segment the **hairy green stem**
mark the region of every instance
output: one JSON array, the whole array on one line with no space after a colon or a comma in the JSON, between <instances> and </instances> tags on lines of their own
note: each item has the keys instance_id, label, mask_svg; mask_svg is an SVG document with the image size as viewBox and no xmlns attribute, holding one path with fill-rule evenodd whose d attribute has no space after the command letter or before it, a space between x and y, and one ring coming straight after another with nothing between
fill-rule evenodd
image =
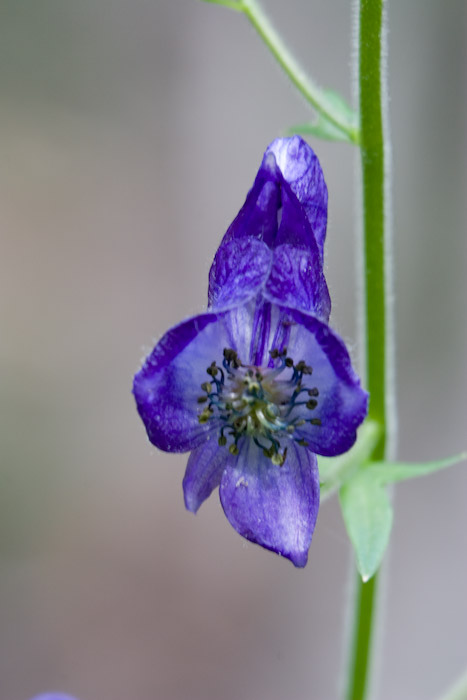
<instances>
[{"instance_id":1,"label":"hairy green stem","mask_svg":"<svg viewBox=\"0 0 467 700\"><path fill-rule=\"evenodd\" d=\"M331 124L348 137L351 142L359 143L359 132L357 128L345 122L340 112L333 102L327 98L326 93L312 81L291 53L281 37L275 29L257 1L258 0L204 0L212 3L222 5L243 13L257 32L276 60L291 81L310 105Z\"/></svg>"},{"instance_id":2,"label":"hairy green stem","mask_svg":"<svg viewBox=\"0 0 467 700\"><path fill-rule=\"evenodd\" d=\"M384 0L359 0L359 34L358 75L360 118L360 140L362 172L363 219L364 281L364 302L366 383L370 394L369 417L380 425L381 436L372 454L372 459L376 461L384 459L387 451L388 403L388 283L387 274L388 238L385 196L387 191L385 153L386 140L383 107L383 85L382 70L384 30L383 25L383 10ZM368 696L373 644L378 586L377 576L364 583L359 576L356 583L353 628L350 659L345 695L346 700L365 700Z\"/></svg>"},{"instance_id":3,"label":"hairy green stem","mask_svg":"<svg viewBox=\"0 0 467 700\"><path fill-rule=\"evenodd\" d=\"M355 600L353 637L351 641L352 645L352 655L350 659L348 684L345 690L345 700L362 700L367 697L372 659L372 643L374 620L374 614L377 592L377 574L364 584L357 573L357 584L354 593Z\"/></svg>"}]
</instances>

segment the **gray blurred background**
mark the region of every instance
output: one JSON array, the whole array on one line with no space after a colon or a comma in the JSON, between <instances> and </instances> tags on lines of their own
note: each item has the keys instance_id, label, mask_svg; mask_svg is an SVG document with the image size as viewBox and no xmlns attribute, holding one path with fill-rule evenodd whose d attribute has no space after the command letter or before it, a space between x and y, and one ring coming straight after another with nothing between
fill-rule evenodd
<instances>
[{"instance_id":1,"label":"gray blurred background","mask_svg":"<svg viewBox=\"0 0 467 700\"><path fill-rule=\"evenodd\" d=\"M228 525L215 494L195 517L184 510L181 486L186 457L159 453L148 444L130 393L132 375L152 342L172 324L204 308L208 267L221 236L241 205L267 143L292 124L307 120L309 112L242 16L195 0L2 0L0 11L1 128L0 393L0 700L23 700L44 689L62 689L88 700L334 700L339 687L351 556L336 500L322 507L307 568L303 571L240 538ZM400 410L399 455L406 459L432 459L466 449L467 321L466 12L465 0L389 0L390 106L392 125L398 406ZM466 464L439 475L400 486L395 496L396 519L386 573L379 681L379 700L433 700L467 664ZM349 0L265 0L266 9L317 81L350 97L351 11ZM354 231L356 155L350 146L311 141L321 159L330 191L327 266L333 302L332 323L356 351Z\"/></svg>"}]
</instances>

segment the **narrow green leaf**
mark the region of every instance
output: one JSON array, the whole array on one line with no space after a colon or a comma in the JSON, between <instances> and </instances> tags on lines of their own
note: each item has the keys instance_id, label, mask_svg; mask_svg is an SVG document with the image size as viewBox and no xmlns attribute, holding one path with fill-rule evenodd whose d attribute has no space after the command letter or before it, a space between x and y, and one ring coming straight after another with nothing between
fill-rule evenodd
<instances>
[{"instance_id":1,"label":"narrow green leaf","mask_svg":"<svg viewBox=\"0 0 467 700\"><path fill-rule=\"evenodd\" d=\"M367 462L377 443L381 434L381 429L378 423L367 419L364 424L359 428L358 433L357 440L353 447L347 452L337 457L330 458L319 456L318 462L321 486L321 500L323 501L335 491L362 465Z\"/></svg>"},{"instance_id":2,"label":"narrow green leaf","mask_svg":"<svg viewBox=\"0 0 467 700\"><path fill-rule=\"evenodd\" d=\"M355 552L357 568L364 582L368 581L376 572L380 565L388 544L393 520L393 513L388 494L385 488L380 484L371 479L366 478L364 473L358 475L346 484L340 491L339 496L344 522Z\"/></svg>"},{"instance_id":3,"label":"narrow green leaf","mask_svg":"<svg viewBox=\"0 0 467 700\"><path fill-rule=\"evenodd\" d=\"M385 462L374 462L369 464L365 469L365 473L370 477L382 484L387 484L427 475L435 472L455 465L467 459L467 452L466 452L440 460L423 463Z\"/></svg>"}]
</instances>

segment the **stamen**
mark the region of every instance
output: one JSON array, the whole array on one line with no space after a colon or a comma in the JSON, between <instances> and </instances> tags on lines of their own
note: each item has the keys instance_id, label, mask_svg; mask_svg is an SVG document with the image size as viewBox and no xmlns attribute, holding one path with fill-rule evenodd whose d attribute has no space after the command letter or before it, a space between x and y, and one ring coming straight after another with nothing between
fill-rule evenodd
<instances>
[{"instance_id":1,"label":"stamen","mask_svg":"<svg viewBox=\"0 0 467 700\"><path fill-rule=\"evenodd\" d=\"M211 418L212 412L212 408L207 407L203 410L198 419L201 424L207 423L210 418Z\"/></svg>"},{"instance_id":2,"label":"stamen","mask_svg":"<svg viewBox=\"0 0 467 700\"><path fill-rule=\"evenodd\" d=\"M201 383L201 388L205 394L196 399L199 404L208 404L198 415L199 423L204 424L213 419L220 421L218 443L222 448L226 446L233 456L239 455L238 441L245 436L252 438L255 444L275 466L284 466L288 448L280 446L282 441L293 439L299 446L308 447L306 439L294 436L296 429L308 422L313 425L321 426L320 418L307 419L300 417L306 409L313 410L317 407L319 392L317 387L304 386L303 377L312 373L312 368L302 360L295 364L293 359L287 355L287 348L270 350L270 357L276 362L274 367L261 368L242 364L236 351L230 348L224 348L221 368L214 360L206 370L212 380ZM309 397L306 401L296 400L304 393ZM283 372L287 372L287 377L276 380Z\"/></svg>"},{"instance_id":3,"label":"stamen","mask_svg":"<svg viewBox=\"0 0 467 700\"><path fill-rule=\"evenodd\" d=\"M312 367L306 365L304 361L302 359L295 367L297 371L301 373L302 374L312 374Z\"/></svg>"}]
</instances>

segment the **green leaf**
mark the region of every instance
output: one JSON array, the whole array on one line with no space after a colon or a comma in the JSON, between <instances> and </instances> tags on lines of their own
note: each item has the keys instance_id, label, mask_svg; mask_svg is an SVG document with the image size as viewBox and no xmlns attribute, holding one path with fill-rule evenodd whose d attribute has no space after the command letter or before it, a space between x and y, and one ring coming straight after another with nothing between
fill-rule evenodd
<instances>
[{"instance_id":1,"label":"green leaf","mask_svg":"<svg viewBox=\"0 0 467 700\"><path fill-rule=\"evenodd\" d=\"M287 133L291 135L298 133L306 135L309 134L324 140L354 143L354 141L349 134L341 130L323 117L319 116L315 122L296 125L288 129Z\"/></svg>"},{"instance_id":2,"label":"green leaf","mask_svg":"<svg viewBox=\"0 0 467 700\"><path fill-rule=\"evenodd\" d=\"M358 433L357 440L353 447L347 452L337 457L330 458L319 456L318 459L321 487L321 500L323 501L339 488L356 470L368 461L381 435L381 427L377 422L370 420L366 420L364 424L359 428Z\"/></svg>"},{"instance_id":3,"label":"green leaf","mask_svg":"<svg viewBox=\"0 0 467 700\"><path fill-rule=\"evenodd\" d=\"M467 453L463 453L441 460L425 463L372 462L365 465L340 489L339 497L344 521L350 539L355 551L357 567L364 581L369 580L376 572L380 565L389 541L393 518L393 513L386 487L389 484L408 479L426 475L454 465L467 459Z\"/></svg>"},{"instance_id":4,"label":"green leaf","mask_svg":"<svg viewBox=\"0 0 467 700\"><path fill-rule=\"evenodd\" d=\"M323 96L327 104L331 107L333 111L338 112L342 120L349 124L351 126L357 127L358 123L358 115L341 95L335 91L330 89L325 89L323 92Z\"/></svg>"},{"instance_id":5,"label":"green leaf","mask_svg":"<svg viewBox=\"0 0 467 700\"><path fill-rule=\"evenodd\" d=\"M288 131L289 134L299 133L304 134L309 134L325 140L338 141L352 143L358 143L359 138L358 125L358 115L344 99L341 95L331 90L322 90L321 99L324 109L337 116L342 123L348 128L347 132L342 130L322 114L318 114L315 121L297 125L292 127Z\"/></svg>"},{"instance_id":6,"label":"green leaf","mask_svg":"<svg viewBox=\"0 0 467 700\"><path fill-rule=\"evenodd\" d=\"M380 565L387 547L392 526L393 514L388 494L384 487L371 479L365 478L364 474L359 474L341 489L339 495L344 522L350 539L355 551L357 568L364 582L368 581L376 572Z\"/></svg>"}]
</instances>

